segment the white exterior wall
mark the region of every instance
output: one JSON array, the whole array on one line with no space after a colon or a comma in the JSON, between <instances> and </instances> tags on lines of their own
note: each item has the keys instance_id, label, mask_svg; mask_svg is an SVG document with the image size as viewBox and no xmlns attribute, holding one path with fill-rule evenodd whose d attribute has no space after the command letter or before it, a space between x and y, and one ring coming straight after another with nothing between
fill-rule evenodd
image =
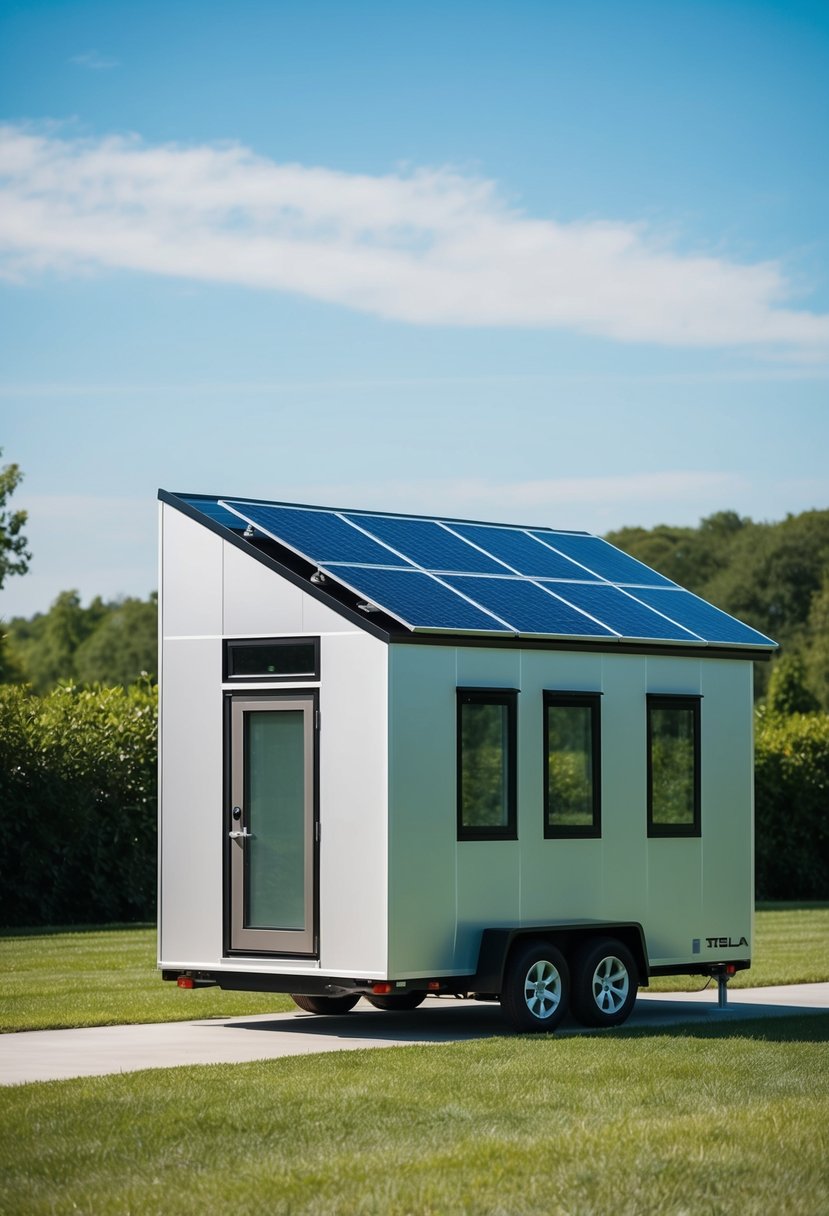
<instances>
[{"instance_id":1,"label":"white exterior wall","mask_svg":"<svg viewBox=\"0 0 829 1216\"><path fill-rule=\"evenodd\" d=\"M690 658L396 645L390 649L389 972L393 979L475 971L482 928L584 919L638 921L644 926L651 965L695 964L723 959L723 951L706 949L706 936L751 937L753 898L752 671L750 662ZM518 839L514 841L458 841L456 830L456 687L518 688ZM542 691L602 692L602 836L598 839L545 839L543 833L543 718ZM701 838L647 838L647 693L701 694ZM746 948L727 951L727 958L750 956Z\"/></svg>"},{"instance_id":2,"label":"white exterior wall","mask_svg":"<svg viewBox=\"0 0 829 1216\"><path fill-rule=\"evenodd\" d=\"M482 928L585 919L639 921L645 930L653 966L715 962L723 953L705 948L705 937L751 938L753 899L751 663L728 660L423 645L386 645L166 503L161 507L161 722L159 904L159 964L165 968L335 975L372 979L407 979L474 972ZM225 637L308 636L321 638L321 681L273 684L273 691L317 687L320 695L320 960L223 957L223 862L225 842L223 691L269 690L263 683L222 685L222 644ZM517 841L456 841L456 688L518 688L518 837ZM602 692L602 835L600 839L543 839L543 690ZM646 693L701 695L702 838L647 838Z\"/></svg>"},{"instance_id":3,"label":"white exterior wall","mask_svg":"<svg viewBox=\"0 0 829 1216\"><path fill-rule=\"evenodd\" d=\"M387 647L175 508L161 504L161 665L159 885L159 965L167 968L295 973L305 972L384 979L387 968ZM244 956L223 957L223 857L227 827L224 799L223 690L268 692L269 684L222 683L222 642L225 637L308 636L321 637L321 682L274 683L273 690L320 688L320 960L245 960Z\"/></svg>"}]
</instances>

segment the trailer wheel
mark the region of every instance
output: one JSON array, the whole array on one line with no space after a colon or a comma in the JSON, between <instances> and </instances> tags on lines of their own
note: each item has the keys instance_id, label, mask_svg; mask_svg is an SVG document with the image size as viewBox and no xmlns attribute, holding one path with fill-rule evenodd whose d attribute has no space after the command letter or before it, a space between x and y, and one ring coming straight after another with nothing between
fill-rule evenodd
<instances>
[{"instance_id":1,"label":"trailer wheel","mask_svg":"<svg viewBox=\"0 0 829 1216\"><path fill-rule=\"evenodd\" d=\"M637 969L632 954L623 943L615 939L590 939L580 947L573 960L572 1012L575 1018L586 1027L619 1026L627 1019L633 1007L638 992Z\"/></svg>"},{"instance_id":2,"label":"trailer wheel","mask_svg":"<svg viewBox=\"0 0 829 1216\"><path fill-rule=\"evenodd\" d=\"M379 1010L388 1011L410 1011L420 1007L427 995L425 991L411 991L406 993L383 995L367 995L366 1000L373 1006Z\"/></svg>"},{"instance_id":3,"label":"trailer wheel","mask_svg":"<svg viewBox=\"0 0 829 1216\"><path fill-rule=\"evenodd\" d=\"M333 996L307 995L291 994L291 998L299 1008L307 1012L322 1015L334 1015L347 1013L357 1004L360 998L359 994L348 994Z\"/></svg>"},{"instance_id":4,"label":"trailer wheel","mask_svg":"<svg viewBox=\"0 0 829 1216\"><path fill-rule=\"evenodd\" d=\"M543 941L533 941L519 947L508 962L500 1001L503 1012L514 1029L520 1032L536 1032L553 1031L567 1012L570 987L569 971L565 958L555 946Z\"/></svg>"}]
</instances>

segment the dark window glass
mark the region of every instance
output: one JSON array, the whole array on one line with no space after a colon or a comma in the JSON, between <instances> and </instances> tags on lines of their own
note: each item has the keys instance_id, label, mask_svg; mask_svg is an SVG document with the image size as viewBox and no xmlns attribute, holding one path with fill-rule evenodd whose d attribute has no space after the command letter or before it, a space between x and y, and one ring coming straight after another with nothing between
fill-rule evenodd
<instances>
[{"instance_id":1,"label":"dark window glass","mask_svg":"<svg viewBox=\"0 0 829 1216\"><path fill-rule=\"evenodd\" d=\"M277 640L232 641L226 642L226 679L252 679L271 680L305 678L319 679L319 639L283 639Z\"/></svg>"},{"instance_id":2,"label":"dark window glass","mask_svg":"<svg viewBox=\"0 0 829 1216\"><path fill-rule=\"evenodd\" d=\"M595 694L549 694L545 695L546 752L545 757L545 837L594 837L600 835L600 698Z\"/></svg>"},{"instance_id":3,"label":"dark window glass","mask_svg":"<svg viewBox=\"0 0 829 1216\"><path fill-rule=\"evenodd\" d=\"M458 695L458 834L460 839L514 839L516 835L516 693L507 691L461 691Z\"/></svg>"},{"instance_id":4,"label":"dark window glass","mask_svg":"<svg viewBox=\"0 0 829 1216\"><path fill-rule=\"evenodd\" d=\"M695 836L700 834L700 753L699 744L700 700L696 698L650 696L648 700L648 829L651 836Z\"/></svg>"}]
</instances>

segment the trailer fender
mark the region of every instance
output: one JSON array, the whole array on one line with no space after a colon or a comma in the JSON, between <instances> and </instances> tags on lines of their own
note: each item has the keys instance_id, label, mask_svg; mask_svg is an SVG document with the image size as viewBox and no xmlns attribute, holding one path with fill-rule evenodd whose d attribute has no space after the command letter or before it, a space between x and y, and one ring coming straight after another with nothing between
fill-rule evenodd
<instances>
[{"instance_id":1,"label":"trailer fender","mask_svg":"<svg viewBox=\"0 0 829 1216\"><path fill-rule=\"evenodd\" d=\"M634 958L639 974L639 986L648 986L648 958L644 930L639 922L596 922L569 922L546 925L488 928L482 932L477 971L470 986L474 991L497 994L502 990L504 972L509 955L516 943L531 938L550 941L563 952L568 961L582 944L590 938L616 938L627 946Z\"/></svg>"}]
</instances>

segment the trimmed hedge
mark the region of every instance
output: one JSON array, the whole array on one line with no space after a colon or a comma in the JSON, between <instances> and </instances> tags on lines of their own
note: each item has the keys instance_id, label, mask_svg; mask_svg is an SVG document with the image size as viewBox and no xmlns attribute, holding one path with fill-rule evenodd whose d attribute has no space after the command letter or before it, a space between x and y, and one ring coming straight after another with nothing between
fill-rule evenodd
<instances>
[{"instance_id":1,"label":"trimmed hedge","mask_svg":"<svg viewBox=\"0 0 829 1216\"><path fill-rule=\"evenodd\" d=\"M0 855L1 922L5 926L150 920L154 915L156 896L157 690L147 682L125 689L117 687L82 689L67 684L40 698L19 686L0 687L0 820L5 846Z\"/></svg>"},{"instance_id":2,"label":"trimmed hedge","mask_svg":"<svg viewBox=\"0 0 829 1216\"><path fill-rule=\"evenodd\" d=\"M796 713L785 717L758 710L755 749L756 895L758 899L823 900L829 898L829 715L821 713Z\"/></svg>"},{"instance_id":3,"label":"trimmed hedge","mask_svg":"<svg viewBox=\"0 0 829 1216\"><path fill-rule=\"evenodd\" d=\"M127 689L116 687L81 689L67 684L40 698L19 686L0 686L0 824L6 846L0 855L0 924L5 926L51 924L125 922L154 919L156 898L157 690L147 682ZM758 899L829 899L829 715L819 713L784 716L759 710L756 718L756 892Z\"/></svg>"}]
</instances>

